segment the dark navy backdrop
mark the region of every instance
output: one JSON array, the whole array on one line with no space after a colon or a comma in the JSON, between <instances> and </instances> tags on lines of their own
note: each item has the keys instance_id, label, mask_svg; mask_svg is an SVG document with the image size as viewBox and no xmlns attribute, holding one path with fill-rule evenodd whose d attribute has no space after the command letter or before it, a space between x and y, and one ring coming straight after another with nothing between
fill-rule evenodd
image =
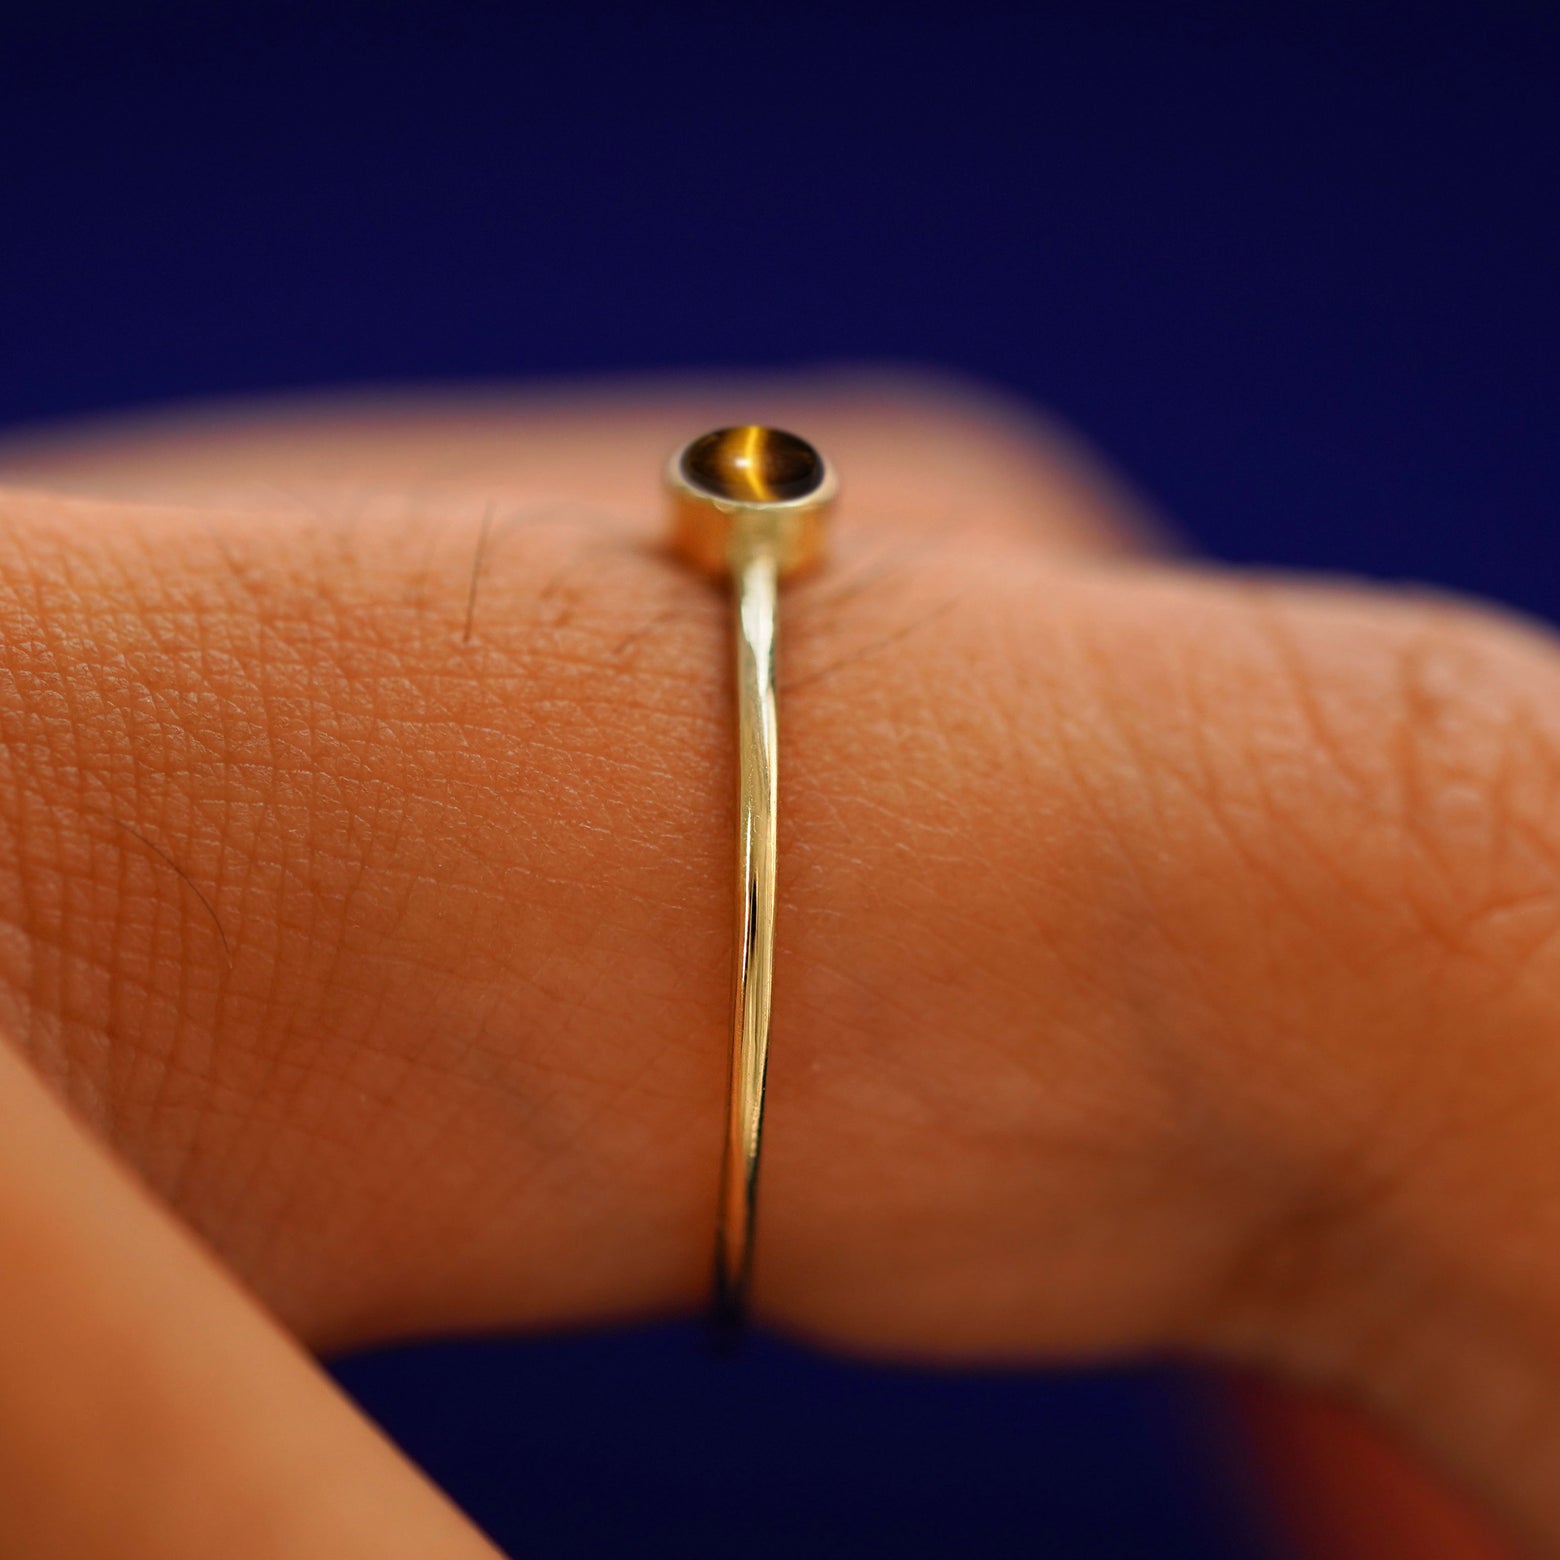
<instances>
[{"instance_id":1,"label":"dark navy backdrop","mask_svg":"<svg viewBox=\"0 0 1560 1560\"><path fill-rule=\"evenodd\" d=\"M1560 24L1551 6L1037 4L688 6L348 4L246 8L85 0L11 1L0 27L0 425L86 410L306 384L889 357L974 371L1052 405L1098 443L1206 548L1221 556L1434 580L1560 614L1554 530L1560 400ZM737 1512L757 1503L747 1555L1250 1556L1257 1542L1215 1469L1206 1416L1161 1380L1141 1377L951 1380L866 1371L767 1346L734 1365L713 1365L686 1331L417 1352L346 1363L341 1375L502 1539L530 1554L726 1556L739 1550Z\"/></svg>"}]
</instances>

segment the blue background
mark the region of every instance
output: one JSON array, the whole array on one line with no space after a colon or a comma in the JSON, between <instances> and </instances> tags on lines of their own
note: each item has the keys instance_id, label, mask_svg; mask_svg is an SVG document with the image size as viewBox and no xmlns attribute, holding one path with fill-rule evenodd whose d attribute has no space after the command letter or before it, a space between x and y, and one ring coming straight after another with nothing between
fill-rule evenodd
<instances>
[{"instance_id":1,"label":"blue background","mask_svg":"<svg viewBox=\"0 0 1560 1560\"><path fill-rule=\"evenodd\" d=\"M331 383L875 358L955 367L1045 402L1091 437L1205 549L1227 558L1437 581L1556 616L1555 494L1560 490L1560 20L1546 5L838 5L703 6L317 4L244 7L13 1L0 24L0 424L219 393ZM764 1343L736 1363L713 1363L686 1328L606 1338L409 1350L343 1363L340 1375L505 1543L534 1555L791 1556L1252 1556L1262 1548L1203 1397L1155 1374L961 1379L865 1370Z\"/></svg>"}]
</instances>

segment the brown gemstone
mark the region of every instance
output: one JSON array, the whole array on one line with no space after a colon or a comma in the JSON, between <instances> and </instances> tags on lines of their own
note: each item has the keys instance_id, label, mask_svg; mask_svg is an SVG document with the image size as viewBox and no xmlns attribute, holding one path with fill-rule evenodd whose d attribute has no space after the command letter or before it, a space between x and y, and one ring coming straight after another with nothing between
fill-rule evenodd
<instances>
[{"instance_id":1,"label":"brown gemstone","mask_svg":"<svg viewBox=\"0 0 1560 1560\"><path fill-rule=\"evenodd\" d=\"M691 442L684 451L681 462L683 475L689 484L714 498L738 502L784 502L806 497L820 486L824 477L824 463L813 447L797 436L781 430L757 426L740 426L713 431Z\"/></svg>"}]
</instances>

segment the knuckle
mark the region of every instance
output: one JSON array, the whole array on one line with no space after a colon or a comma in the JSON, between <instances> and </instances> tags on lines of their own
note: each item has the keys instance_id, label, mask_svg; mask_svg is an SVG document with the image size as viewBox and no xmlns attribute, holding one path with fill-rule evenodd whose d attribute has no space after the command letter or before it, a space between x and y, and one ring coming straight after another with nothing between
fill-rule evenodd
<instances>
[{"instance_id":1,"label":"knuckle","mask_svg":"<svg viewBox=\"0 0 1560 1560\"><path fill-rule=\"evenodd\" d=\"M1532 951L1560 921L1560 657L1546 635L1488 608L1453 600L1258 592L1253 616L1264 641L1289 742L1263 745L1257 732L1251 765L1279 823L1277 853L1298 839L1307 840L1332 881L1331 905L1364 910L1380 928L1397 924L1419 956L1428 949L1450 961L1509 967L1512 955ZM1346 936L1356 929L1346 914L1335 923Z\"/></svg>"},{"instance_id":2,"label":"knuckle","mask_svg":"<svg viewBox=\"0 0 1560 1560\"><path fill-rule=\"evenodd\" d=\"M1245 890L1227 888L1220 938L1207 937L1205 973L1242 1012L1246 1034L1214 1092L1236 1108L1219 1117L1264 1168L1229 1274L1208 1313L1219 1327L1256 1327L1270 1342L1308 1329L1322 1351L1379 1347L1354 1337L1361 1307L1403 1307L1425 1229L1444 1241L1449 1210L1434 1199L1437 1185L1495 1185L1514 1169L1531 1186L1549 1182L1548 1130L1560 1086L1551 1054L1560 987L1560 659L1549 636L1488 607L1427 597L1266 587L1247 591L1220 642L1241 644L1250 679L1240 721L1223 722L1233 761L1223 766L1225 792L1247 783L1261 808L1222 804L1223 817L1244 820ZM1249 983L1242 998L1233 991L1244 956Z\"/></svg>"},{"instance_id":3,"label":"knuckle","mask_svg":"<svg viewBox=\"0 0 1560 1560\"><path fill-rule=\"evenodd\" d=\"M1560 913L1560 834L1554 806L1560 781L1560 732L1550 714L1560 683L1560 667L1549 644L1486 615L1460 608L1404 642L1397 656L1401 690L1394 758L1406 847L1420 864L1416 877L1426 929L1453 951L1502 963L1523 949L1536 928L1547 937Z\"/></svg>"}]
</instances>

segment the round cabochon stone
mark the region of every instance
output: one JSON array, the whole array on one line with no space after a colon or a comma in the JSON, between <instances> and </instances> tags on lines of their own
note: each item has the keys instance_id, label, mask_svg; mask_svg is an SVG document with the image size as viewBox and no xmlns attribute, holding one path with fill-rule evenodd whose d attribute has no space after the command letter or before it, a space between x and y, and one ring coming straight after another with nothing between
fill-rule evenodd
<instances>
[{"instance_id":1,"label":"round cabochon stone","mask_svg":"<svg viewBox=\"0 0 1560 1560\"><path fill-rule=\"evenodd\" d=\"M810 444L793 434L777 429L751 425L718 429L695 440L686 447L681 461L683 477L691 486L715 498L735 502L758 503L786 502L804 498L820 486L824 476L824 461Z\"/></svg>"}]
</instances>

